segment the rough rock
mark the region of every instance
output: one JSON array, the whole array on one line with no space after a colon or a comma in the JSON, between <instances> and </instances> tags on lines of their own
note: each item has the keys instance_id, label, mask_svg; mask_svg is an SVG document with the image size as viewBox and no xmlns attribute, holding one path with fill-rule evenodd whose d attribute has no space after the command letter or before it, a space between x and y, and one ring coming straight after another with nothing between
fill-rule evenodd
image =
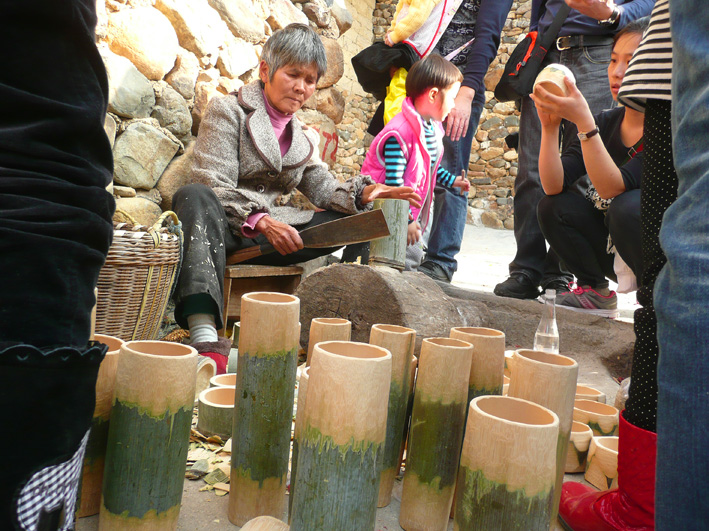
<instances>
[{"instance_id":1,"label":"rough rock","mask_svg":"<svg viewBox=\"0 0 709 531\"><path fill-rule=\"evenodd\" d=\"M342 121L345 109L345 100L341 92L333 86L315 92L317 96L317 102L316 109L330 118L335 124L339 124Z\"/></svg>"},{"instance_id":2,"label":"rough rock","mask_svg":"<svg viewBox=\"0 0 709 531\"><path fill-rule=\"evenodd\" d=\"M236 78L259 65L259 57L256 53L253 45L241 39L232 38L224 47L220 52L216 65L221 75L230 78Z\"/></svg>"},{"instance_id":3,"label":"rough rock","mask_svg":"<svg viewBox=\"0 0 709 531\"><path fill-rule=\"evenodd\" d=\"M326 28L330 24L331 14L327 6L323 0L311 0L303 5L303 13L320 28Z\"/></svg>"},{"instance_id":4,"label":"rough rock","mask_svg":"<svg viewBox=\"0 0 709 531\"><path fill-rule=\"evenodd\" d=\"M225 94L229 94L238 91L245 84L239 79L232 79L225 77L219 77L217 89L220 93Z\"/></svg>"},{"instance_id":5,"label":"rough rock","mask_svg":"<svg viewBox=\"0 0 709 531\"><path fill-rule=\"evenodd\" d=\"M353 21L353 17L346 5L344 0L334 0L331 9L331 14L335 21L338 27L340 35L343 34L352 27Z\"/></svg>"},{"instance_id":6,"label":"rough rock","mask_svg":"<svg viewBox=\"0 0 709 531\"><path fill-rule=\"evenodd\" d=\"M267 21L273 31L283 28L292 23L298 22L308 25L308 18L303 12L296 8L290 0L269 0L269 8L270 12Z\"/></svg>"},{"instance_id":7,"label":"rough rock","mask_svg":"<svg viewBox=\"0 0 709 531\"><path fill-rule=\"evenodd\" d=\"M181 46L201 57L211 55L216 57L219 47L224 41L229 30L217 12L208 4L207 0L157 0L155 5L171 22L176 32Z\"/></svg>"},{"instance_id":8,"label":"rough rock","mask_svg":"<svg viewBox=\"0 0 709 531\"><path fill-rule=\"evenodd\" d=\"M504 148L496 148L492 147L487 149L486 149L481 152L480 153L481 158L487 161L491 160L504 154Z\"/></svg>"},{"instance_id":9,"label":"rough rock","mask_svg":"<svg viewBox=\"0 0 709 531\"><path fill-rule=\"evenodd\" d=\"M160 193L162 198L161 207L164 210L172 210L172 199L177 190L183 186L192 182L191 175L191 168L195 141L192 141L186 145L184 154L174 158L165 170L157 183L156 188Z\"/></svg>"},{"instance_id":10,"label":"rough rock","mask_svg":"<svg viewBox=\"0 0 709 531\"><path fill-rule=\"evenodd\" d=\"M335 124L332 119L319 112L310 110L301 110L297 112L297 117L307 125L318 133L319 137L318 147L316 151L320 159L327 164L329 168L333 167L336 161L337 148L339 143L339 138Z\"/></svg>"},{"instance_id":11,"label":"rough rock","mask_svg":"<svg viewBox=\"0 0 709 531\"><path fill-rule=\"evenodd\" d=\"M117 129L117 124L115 119L108 113L105 118L104 125L104 130L109 140L112 149L113 148L115 141Z\"/></svg>"},{"instance_id":12,"label":"rough rock","mask_svg":"<svg viewBox=\"0 0 709 531\"><path fill-rule=\"evenodd\" d=\"M155 188L148 190L136 190L136 197L144 198L154 203L159 206L161 205L162 199L160 192Z\"/></svg>"},{"instance_id":13,"label":"rough rock","mask_svg":"<svg viewBox=\"0 0 709 531\"><path fill-rule=\"evenodd\" d=\"M195 99L192 114L193 123L192 128L192 134L197 136L199 130L199 126L206 110L207 105L211 98L218 94L217 84L215 83L198 82L195 88Z\"/></svg>"},{"instance_id":14,"label":"rough rock","mask_svg":"<svg viewBox=\"0 0 709 531\"><path fill-rule=\"evenodd\" d=\"M323 76L318 80L317 87L319 89L328 87L340 80L344 73L344 57L342 49L335 39L328 38L321 38L325 48L327 60L327 70Z\"/></svg>"},{"instance_id":15,"label":"rough rock","mask_svg":"<svg viewBox=\"0 0 709 531\"><path fill-rule=\"evenodd\" d=\"M141 197L126 198L120 197L116 199L116 207L122 211L126 212L140 224L150 227L156 223L162 213L160 207L151 200Z\"/></svg>"},{"instance_id":16,"label":"rough rock","mask_svg":"<svg viewBox=\"0 0 709 531\"><path fill-rule=\"evenodd\" d=\"M170 161L181 146L156 127L143 122L135 122L128 125L123 134L118 137L114 149L114 179L116 183L138 189L149 189L153 188Z\"/></svg>"},{"instance_id":17,"label":"rough rock","mask_svg":"<svg viewBox=\"0 0 709 531\"><path fill-rule=\"evenodd\" d=\"M198 58L191 52L184 49L179 49L177 56L175 66L169 74L165 77L165 81L187 100L191 100L194 96L195 84L200 71L200 66Z\"/></svg>"},{"instance_id":18,"label":"rough rock","mask_svg":"<svg viewBox=\"0 0 709 531\"><path fill-rule=\"evenodd\" d=\"M116 54L105 48L100 48L100 53L106 68L109 84L109 110L119 116L129 118L141 118L148 117L155 102L155 97L151 83L129 60Z\"/></svg>"},{"instance_id":19,"label":"rough rock","mask_svg":"<svg viewBox=\"0 0 709 531\"><path fill-rule=\"evenodd\" d=\"M124 197L128 198L137 196L136 190L133 188L125 186L115 185L113 191L114 195L118 197Z\"/></svg>"},{"instance_id":20,"label":"rough rock","mask_svg":"<svg viewBox=\"0 0 709 531\"><path fill-rule=\"evenodd\" d=\"M177 137L182 137L191 131L192 123L192 117L189 109L185 101L182 96L165 82L155 83L156 104L151 114L151 116L157 119L161 126L166 128Z\"/></svg>"},{"instance_id":21,"label":"rough rock","mask_svg":"<svg viewBox=\"0 0 709 531\"><path fill-rule=\"evenodd\" d=\"M254 12L254 7L252 2L248 0L208 0L210 6L217 11L226 24L233 35L252 43L257 43L262 41L266 38L264 19L257 16Z\"/></svg>"},{"instance_id":22,"label":"rough rock","mask_svg":"<svg viewBox=\"0 0 709 531\"><path fill-rule=\"evenodd\" d=\"M499 65L489 70L484 79L484 83L486 90L493 91L497 85L502 76L504 72L504 65Z\"/></svg>"},{"instance_id":23,"label":"rough rock","mask_svg":"<svg viewBox=\"0 0 709 531\"><path fill-rule=\"evenodd\" d=\"M131 61L143 75L152 80L160 80L173 68L179 47L177 36L169 20L159 11L151 7L127 9L109 15L107 40L110 48L113 52L125 57Z\"/></svg>"},{"instance_id":24,"label":"rough rock","mask_svg":"<svg viewBox=\"0 0 709 531\"><path fill-rule=\"evenodd\" d=\"M500 229L504 228L502 223L494 213L490 212L484 212L481 216L481 220L484 226L491 228Z\"/></svg>"},{"instance_id":25,"label":"rough rock","mask_svg":"<svg viewBox=\"0 0 709 531\"><path fill-rule=\"evenodd\" d=\"M106 7L106 2L103 0L95 0L96 10L97 22L95 30L96 39L101 40L105 38L107 34L108 22L108 13Z\"/></svg>"}]
</instances>

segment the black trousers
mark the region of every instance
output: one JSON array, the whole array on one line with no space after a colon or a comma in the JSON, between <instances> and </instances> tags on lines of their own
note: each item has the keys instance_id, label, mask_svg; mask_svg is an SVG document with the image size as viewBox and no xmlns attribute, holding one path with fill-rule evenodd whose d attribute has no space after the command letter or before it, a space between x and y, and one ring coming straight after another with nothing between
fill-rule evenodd
<instances>
[{"instance_id":1,"label":"black trousers","mask_svg":"<svg viewBox=\"0 0 709 531\"><path fill-rule=\"evenodd\" d=\"M614 255L606 253L609 234L620 255L633 271L638 279L642 276L642 263L640 229L640 190L631 190L614 198L610 207L605 214L597 209L587 200L577 193L566 192L556 195L543 197L537 207L538 220L544 237L572 274L576 276L579 285L588 285L596 288L609 286L606 278L617 280L613 267Z\"/></svg>"},{"instance_id":2,"label":"black trousers","mask_svg":"<svg viewBox=\"0 0 709 531\"><path fill-rule=\"evenodd\" d=\"M242 238L234 235L230 230L225 212L213 191L207 186L200 184L192 184L181 188L173 197L173 208L183 225L185 245L183 263L175 290L175 319L181 327L186 328L189 313L190 299L208 297L207 309L203 306L199 313L210 313L214 315L218 330L223 327L223 304L224 274L227 256L243 248L269 243L263 234L253 239ZM243 262L249 264L284 266L303 262L335 252L339 247L326 248L307 248L284 256L275 252ZM331 211L316 212L309 223L293 227L299 230L347 216L342 213ZM359 244L346 247L342 260L354 259L357 254L362 257L362 263L368 263L368 244Z\"/></svg>"}]
</instances>

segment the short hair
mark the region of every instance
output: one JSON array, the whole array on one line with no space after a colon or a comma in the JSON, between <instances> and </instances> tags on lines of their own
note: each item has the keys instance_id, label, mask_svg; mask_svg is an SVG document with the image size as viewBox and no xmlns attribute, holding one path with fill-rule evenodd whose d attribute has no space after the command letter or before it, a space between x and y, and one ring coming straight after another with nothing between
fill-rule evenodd
<instances>
[{"instance_id":1,"label":"short hair","mask_svg":"<svg viewBox=\"0 0 709 531\"><path fill-rule=\"evenodd\" d=\"M620 38L625 35L638 34L642 36L646 30L649 26L650 21L650 17L646 16L632 21L627 24L624 28L614 35L613 40L613 47L617 43Z\"/></svg>"},{"instance_id":2,"label":"short hair","mask_svg":"<svg viewBox=\"0 0 709 531\"><path fill-rule=\"evenodd\" d=\"M423 59L419 60L412 66L407 75L405 85L407 96L414 100L424 93L430 88L434 87L443 90L457 82L461 82L464 78L458 68L449 61L437 54L433 53Z\"/></svg>"},{"instance_id":3,"label":"short hair","mask_svg":"<svg viewBox=\"0 0 709 531\"><path fill-rule=\"evenodd\" d=\"M318 35L307 25L299 23L293 23L280 30L275 31L265 44L262 51L261 60L265 62L269 69L269 80L272 80L275 73L279 68L290 65L308 65L315 64L318 72L318 79L327 71L327 60L324 46Z\"/></svg>"}]
</instances>

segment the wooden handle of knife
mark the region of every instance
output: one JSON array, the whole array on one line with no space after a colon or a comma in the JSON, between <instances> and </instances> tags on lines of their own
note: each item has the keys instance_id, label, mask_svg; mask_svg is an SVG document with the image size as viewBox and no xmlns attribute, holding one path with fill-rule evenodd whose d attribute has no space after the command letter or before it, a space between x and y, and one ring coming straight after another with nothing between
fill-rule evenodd
<instances>
[{"instance_id":1,"label":"wooden handle of knife","mask_svg":"<svg viewBox=\"0 0 709 531\"><path fill-rule=\"evenodd\" d=\"M226 265L231 265L243 262L262 255L271 253L275 251L275 248L269 243L258 246L255 246L242 249L231 254L227 258Z\"/></svg>"}]
</instances>

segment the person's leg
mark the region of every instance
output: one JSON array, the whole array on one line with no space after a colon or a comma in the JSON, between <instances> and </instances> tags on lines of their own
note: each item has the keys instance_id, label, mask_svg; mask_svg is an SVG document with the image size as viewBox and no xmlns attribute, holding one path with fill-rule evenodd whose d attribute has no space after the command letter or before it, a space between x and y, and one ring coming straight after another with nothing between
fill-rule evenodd
<instances>
[{"instance_id":1,"label":"person's leg","mask_svg":"<svg viewBox=\"0 0 709 531\"><path fill-rule=\"evenodd\" d=\"M607 211L605 220L613 243L617 251L623 260L631 268L637 279L642 278L642 244L640 210L641 193L640 189L625 192L614 198Z\"/></svg>"},{"instance_id":2,"label":"person's leg","mask_svg":"<svg viewBox=\"0 0 709 531\"><path fill-rule=\"evenodd\" d=\"M450 282L457 268L456 254L460 251L467 217L468 198L467 193L461 195L458 188L450 189L436 184L434 191L434 215L430 222L431 226L431 232L428 240L426 257L418 270L436 279ZM467 174L472 142L476 132L482 111L482 105L474 102L471 108L471 114L467 132L465 136L456 142L451 141L449 137L443 137L444 153L441 162L441 166L456 176L461 175L464 170Z\"/></svg>"},{"instance_id":3,"label":"person's leg","mask_svg":"<svg viewBox=\"0 0 709 531\"><path fill-rule=\"evenodd\" d=\"M670 2L670 14L673 45L672 114L673 149L678 179L678 199L665 212L660 233L660 241L668 261L658 277L655 292L659 344L657 438L656 528L660 531L680 529L704 529L709 518L709 454L706 450L706 441L709 435L709 313L706 308L709 295L709 219L706 214L709 201L709 155L706 138L709 121L709 65L706 54L709 47L709 12L702 1Z\"/></svg>"}]
</instances>

